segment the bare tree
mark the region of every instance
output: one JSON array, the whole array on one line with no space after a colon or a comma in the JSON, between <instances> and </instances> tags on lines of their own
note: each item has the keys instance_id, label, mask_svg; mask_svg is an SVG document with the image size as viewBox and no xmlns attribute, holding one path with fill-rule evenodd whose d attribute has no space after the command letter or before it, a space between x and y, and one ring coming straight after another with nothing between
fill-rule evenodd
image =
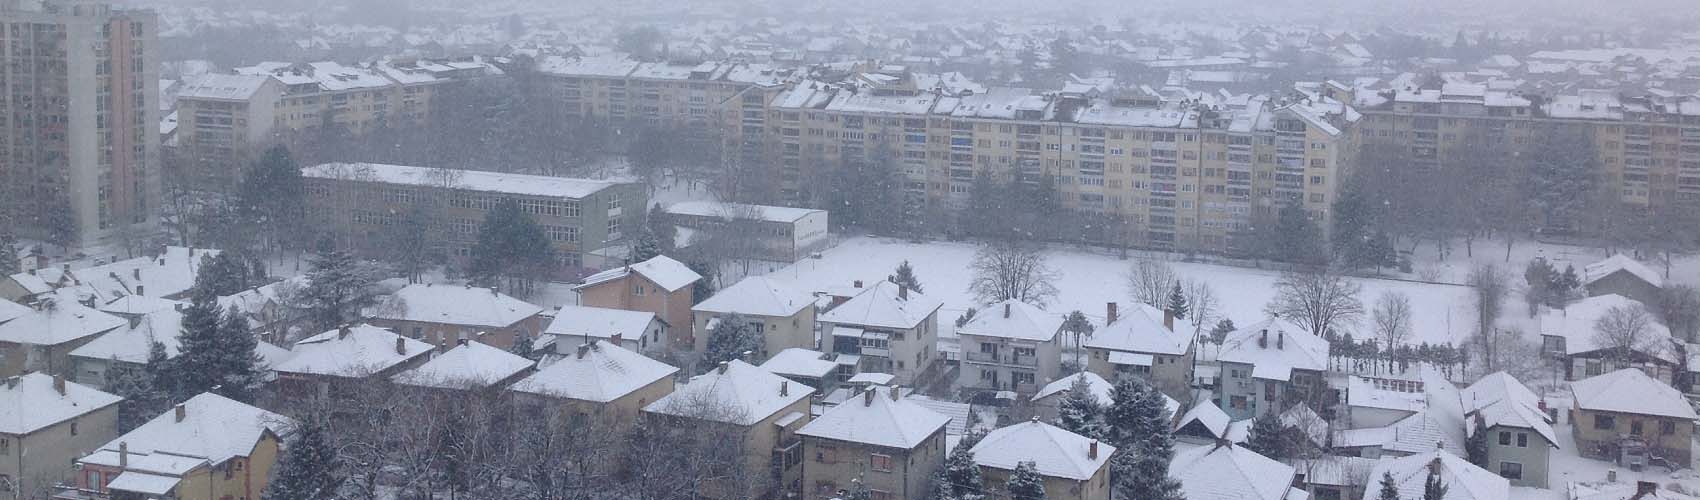
<instances>
[{"instance_id":1,"label":"bare tree","mask_svg":"<svg viewBox=\"0 0 1700 500\"><path fill-rule=\"evenodd\" d=\"M973 275L969 288L981 302L990 303L1013 299L1032 304L1043 304L1058 293L1053 283L1059 277L1059 273L1047 264L1047 259L1042 249L1037 245L1020 241L997 241L983 245L970 265Z\"/></svg>"},{"instance_id":2,"label":"bare tree","mask_svg":"<svg viewBox=\"0 0 1700 500\"><path fill-rule=\"evenodd\" d=\"M1401 345L1411 332L1410 324L1413 313L1409 297L1402 292L1388 291L1379 296L1372 312L1376 337L1381 340L1383 347L1392 348Z\"/></svg>"},{"instance_id":3,"label":"bare tree","mask_svg":"<svg viewBox=\"0 0 1700 500\"><path fill-rule=\"evenodd\" d=\"M1352 323L1362 316L1364 309L1358 298L1361 290L1360 285L1350 279L1331 270L1288 272L1283 274L1276 284L1277 294L1274 300L1265 307L1265 313L1289 318L1318 335L1347 328Z\"/></svg>"},{"instance_id":4,"label":"bare tree","mask_svg":"<svg viewBox=\"0 0 1700 500\"><path fill-rule=\"evenodd\" d=\"M1467 279L1475 294L1477 320L1475 337L1480 343L1480 357L1484 362L1484 369L1490 373L1498 369L1495 361L1499 359L1500 340L1504 337L1497 334L1495 325L1503 311L1506 298L1509 292L1509 275L1501 268L1493 264L1481 264L1474 268Z\"/></svg>"},{"instance_id":5,"label":"bare tree","mask_svg":"<svg viewBox=\"0 0 1700 500\"><path fill-rule=\"evenodd\" d=\"M1676 284L1667 286L1661 291L1656 311L1659 321L1667 327L1675 337L1692 343L1700 333L1700 292L1690 285Z\"/></svg>"},{"instance_id":6,"label":"bare tree","mask_svg":"<svg viewBox=\"0 0 1700 500\"><path fill-rule=\"evenodd\" d=\"M1657 354L1662 351L1654 334L1653 316L1642 306L1619 306L1609 309L1603 316L1596 320L1592 340L1597 347L1608 350L1607 356L1623 363L1631 362L1637 353Z\"/></svg>"},{"instance_id":7,"label":"bare tree","mask_svg":"<svg viewBox=\"0 0 1700 500\"><path fill-rule=\"evenodd\" d=\"M1163 307L1174 285L1180 278L1173 268L1168 263L1139 258L1130 268L1126 275L1128 291L1133 297L1135 301L1159 308Z\"/></svg>"},{"instance_id":8,"label":"bare tree","mask_svg":"<svg viewBox=\"0 0 1700 500\"><path fill-rule=\"evenodd\" d=\"M1188 280L1185 285L1185 295L1191 309L1189 316L1195 327L1193 334L1194 338L1200 338L1207 329L1213 327L1219 315L1220 300L1215 293L1213 287L1203 280Z\"/></svg>"}]
</instances>

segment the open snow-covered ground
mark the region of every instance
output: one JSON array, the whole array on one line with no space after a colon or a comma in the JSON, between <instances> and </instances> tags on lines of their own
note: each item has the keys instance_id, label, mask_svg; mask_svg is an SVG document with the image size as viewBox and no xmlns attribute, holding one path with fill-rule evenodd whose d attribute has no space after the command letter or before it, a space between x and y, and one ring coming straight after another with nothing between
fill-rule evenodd
<instances>
[{"instance_id":1,"label":"open snow-covered ground","mask_svg":"<svg viewBox=\"0 0 1700 500\"><path fill-rule=\"evenodd\" d=\"M791 282L805 291L847 286L857 279L867 282L886 278L903 260L911 261L927 295L944 300L945 306L939 317L945 331L965 308L979 306L968 286L973 274L969 268L977 247L970 243L942 242L915 243L903 240L872 237L853 237L822 253L821 259L806 259L774 271L770 276ZM1114 256L1058 247L1051 250L1048 263L1058 271L1058 296L1045 307L1059 313L1077 310L1101 319L1108 302L1132 303L1132 298L1126 286L1126 274L1134 260L1122 260ZM1368 306L1384 292L1397 291L1409 295L1415 313L1412 342L1460 343L1468 336L1473 315L1471 289L1463 286L1383 279L1354 279L1362 285L1362 301ZM1274 298L1279 272L1211 264L1170 262L1182 279L1208 281L1221 302L1220 314L1243 326L1264 319L1264 307ZM1369 332L1370 318L1365 315L1353 331Z\"/></svg>"}]
</instances>

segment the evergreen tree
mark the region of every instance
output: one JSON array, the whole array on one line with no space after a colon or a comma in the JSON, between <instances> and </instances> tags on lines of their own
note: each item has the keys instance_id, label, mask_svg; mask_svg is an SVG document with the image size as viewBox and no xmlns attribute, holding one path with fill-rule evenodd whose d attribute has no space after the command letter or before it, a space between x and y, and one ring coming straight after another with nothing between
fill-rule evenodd
<instances>
[{"instance_id":1,"label":"evergreen tree","mask_svg":"<svg viewBox=\"0 0 1700 500\"><path fill-rule=\"evenodd\" d=\"M1253 421L1249 439L1245 447L1250 450L1271 459L1281 460L1293 457L1289 449L1284 427L1275 412L1271 411L1257 416Z\"/></svg>"},{"instance_id":2,"label":"evergreen tree","mask_svg":"<svg viewBox=\"0 0 1700 500\"><path fill-rule=\"evenodd\" d=\"M1465 444L1468 461L1479 466L1486 467L1488 459L1488 434L1484 419L1478 413L1472 420L1471 434L1467 439Z\"/></svg>"},{"instance_id":3,"label":"evergreen tree","mask_svg":"<svg viewBox=\"0 0 1700 500\"><path fill-rule=\"evenodd\" d=\"M1145 413L1147 409L1143 407L1146 393L1152 391L1141 379L1129 377L1121 379L1112 387L1111 396L1112 400L1104 411L1103 423L1105 440L1119 449L1132 450L1141 438L1155 432L1167 434L1165 425L1159 427L1151 425Z\"/></svg>"},{"instance_id":4,"label":"evergreen tree","mask_svg":"<svg viewBox=\"0 0 1700 500\"><path fill-rule=\"evenodd\" d=\"M117 426L120 434L130 431L172 407L172 388L167 376L169 360L164 345L158 341L150 342L148 359L141 369L136 371L110 370L106 373L108 391L123 398L118 407Z\"/></svg>"},{"instance_id":5,"label":"evergreen tree","mask_svg":"<svg viewBox=\"0 0 1700 500\"><path fill-rule=\"evenodd\" d=\"M0 276L7 276L21 272L21 262L19 254L17 250L17 242L15 236L6 228L0 226Z\"/></svg>"},{"instance_id":6,"label":"evergreen tree","mask_svg":"<svg viewBox=\"0 0 1700 500\"><path fill-rule=\"evenodd\" d=\"M1029 461L1025 462L1019 462L1006 483L1006 490L1011 500L1042 500L1046 498L1043 477L1037 472L1035 462Z\"/></svg>"},{"instance_id":7,"label":"evergreen tree","mask_svg":"<svg viewBox=\"0 0 1700 500\"><path fill-rule=\"evenodd\" d=\"M745 352L759 352L763 347L764 339L751 325L749 320L740 314L732 313L720 317L717 325L710 330L703 359L705 367L712 367L720 363L742 358Z\"/></svg>"},{"instance_id":8,"label":"evergreen tree","mask_svg":"<svg viewBox=\"0 0 1700 500\"><path fill-rule=\"evenodd\" d=\"M1174 285L1168 299L1165 309L1173 314L1177 319L1185 319L1190 310L1190 305L1179 280Z\"/></svg>"},{"instance_id":9,"label":"evergreen tree","mask_svg":"<svg viewBox=\"0 0 1700 500\"><path fill-rule=\"evenodd\" d=\"M308 282L297 298L297 306L308 310L318 331L328 331L341 326L343 322L359 313L362 309L375 303L376 292L373 288L375 276L361 267L351 255L333 250L328 250L315 255L311 262L312 269L306 274Z\"/></svg>"},{"instance_id":10,"label":"evergreen tree","mask_svg":"<svg viewBox=\"0 0 1700 500\"><path fill-rule=\"evenodd\" d=\"M1446 496L1448 488L1444 483L1437 472L1432 470L1425 481L1424 492L1422 500L1443 500Z\"/></svg>"},{"instance_id":11,"label":"evergreen tree","mask_svg":"<svg viewBox=\"0 0 1700 500\"><path fill-rule=\"evenodd\" d=\"M719 275L717 267L704 260L691 260L686 262L687 267L703 277L693 284L693 302L700 302L712 296L716 291L713 283Z\"/></svg>"},{"instance_id":12,"label":"evergreen tree","mask_svg":"<svg viewBox=\"0 0 1700 500\"><path fill-rule=\"evenodd\" d=\"M658 237L649 227L645 226L640 228L637 234L633 237L630 250L630 257L633 262L642 262L663 254L664 250Z\"/></svg>"},{"instance_id":13,"label":"evergreen tree","mask_svg":"<svg viewBox=\"0 0 1700 500\"><path fill-rule=\"evenodd\" d=\"M655 236L658 245L662 254L668 253L677 248L677 231L670 218L658 202L653 205L649 211L646 221L646 227L649 233Z\"/></svg>"},{"instance_id":14,"label":"evergreen tree","mask_svg":"<svg viewBox=\"0 0 1700 500\"><path fill-rule=\"evenodd\" d=\"M1398 487L1390 472L1385 472L1379 483L1379 491L1378 500L1400 500Z\"/></svg>"},{"instance_id":15,"label":"evergreen tree","mask_svg":"<svg viewBox=\"0 0 1700 500\"><path fill-rule=\"evenodd\" d=\"M333 497L346 477L337 456L326 435L325 424L315 419L310 419L299 424L292 439L284 449L270 480L263 493L262 500L314 500Z\"/></svg>"},{"instance_id":16,"label":"evergreen tree","mask_svg":"<svg viewBox=\"0 0 1700 500\"><path fill-rule=\"evenodd\" d=\"M170 400L175 404L207 391L220 383L221 374L215 371L211 364L212 353L219 349L218 340L221 318L215 295L204 289L193 289L191 303L182 310L181 329L178 336L179 354L170 361L169 377L172 381ZM195 353L195 359L187 360L187 353Z\"/></svg>"},{"instance_id":17,"label":"evergreen tree","mask_svg":"<svg viewBox=\"0 0 1700 500\"><path fill-rule=\"evenodd\" d=\"M510 349L512 353L522 357L529 358L532 356L534 349L534 340L528 335L523 335L517 337Z\"/></svg>"},{"instance_id":18,"label":"evergreen tree","mask_svg":"<svg viewBox=\"0 0 1700 500\"><path fill-rule=\"evenodd\" d=\"M896 269L894 274L888 276L888 281L899 285L905 287L914 292L923 292L922 287L913 269L908 260L904 260Z\"/></svg>"},{"instance_id":19,"label":"evergreen tree","mask_svg":"<svg viewBox=\"0 0 1700 500\"><path fill-rule=\"evenodd\" d=\"M234 307L221 316L216 302L212 302L208 293L197 289L194 301L184 311L183 328L178 337L180 354L170 363L175 392L173 402L179 402L204 392L212 392L240 402L252 403L264 381L262 363L256 351L258 340L250 330L246 321Z\"/></svg>"},{"instance_id":20,"label":"evergreen tree","mask_svg":"<svg viewBox=\"0 0 1700 500\"><path fill-rule=\"evenodd\" d=\"M1119 450L1110 462L1113 494L1114 498L1130 499L1185 500L1179 481L1167 475L1168 459L1141 449L1133 450Z\"/></svg>"},{"instance_id":21,"label":"evergreen tree","mask_svg":"<svg viewBox=\"0 0 1700 500\"><path fill-rule=\"evenodd\" d=\"M233 304L225 313L220 324L217 348L212 354L214 363L220 374L220 389L214 392L231 399L250 404L255 402L265 382L266 370L264 361L258 354L259 341L238 309Z\"/></svg>"},{"instance_id":22,"label":"evergreen tree","mask_svg":"<svg viewBox=\"0 0 1700 500\"><path fill-rule=\"evenodd\" d=\"M204 256L198 265L194 284L195 288L206 289L216 297L233 295L249 288L259 280L257 276L253 276L253 268L242 258L233 251L223 251L213 255Z\"/></svg>"},{"instance_id":23,"label":"evergreen tree","mask_svg":"<svg viewBox=\"0 0 1700 500\"><path fill-rule=\"evenodd\" d=\"M256 163L246 171L237 190L236 208L238 217L246 223L265 230L271 240L270 245L280 247L294 239L303 228L305 201L305 183L299 166L284 146L278 145L267 149Z\"/></svg>"},{"instance_id":24,"label":"evergreen tree","mask_svg":"<svg viewBox=\"0 0 1700 500\"><path fill-rule=\"evenodd\" d=\"M975 461L971 445L964 445L967 441L965 436L963 443L959 443L951 452L947 458L942 469L941 481L949 491L951 498L959 500L980 500L986 497L983 491L983 480L981 476L979 466Z\"/></svg>"},{"instance_id":25,"label":"evergreen tree","mask_svg":"<svg viewBox=\"0 0 1700 500\"><path fill-rule=\"evenodd\" d=\"M554 250L542 228L531 216L522 211L515 200L505 200L487 213L473 247L469 270L474 280L490 286L498 283L498 278L505 278L509 292L523 295L529 293L537 278L548 276L553 268Z\"/></svg>"},{"instance_id":26,"label":"evergreen tree","mask_svg":"<svg viewBox=\"0 0 1700 500\"><path fill-rule=\"evenodd\" d=\"M1222 344L1228 335L1237 329L1231 319L1223 318L1217 324L1210 332L1210 339L1213 343Z\"/></svg>"},{"instance_id":27,"label":"evergreen tree","mask_svg":"<svg viewBox=\"0 0 1700 500\"><path fill-rule=\"evenodd\" d=\"M1596 166L1598 156L1592 152L1594 142L1587 130L1575 125L1553 123L1536 129L1532 136L1533 140L1519 157L1522 161L1522 168L1527 174L1522 184L1524 191L1522 197L1530 202L1540 217L1541 226L1547 228L1570 229L1575 228L1595 197L1598 178L1595 173L1604 170Z\"/></svg>"},{"instance_id":28,"label":"evergreen tree","mask_svg":"<svg viewBox=\"0 0 1700 500\"><path fill-rule=\"evenodd\" d=\"M1070 388L1068 395L1058 404L1058 427L1083 436L1098 438L1102 435L1101 417L1102 407L1091 390L1084 374L1076 377Z\"/></svg>"},{"instance_id":29,"label":"evergreen tree","mask_svg":"<svg viewBox=\"0 0 1700 500\"><path fill-rule=\"evenodd\" d=\"M852 480L852 483L846 494L841 500L871 500L873 496L871 492L862 480L863 479L859 477Z\"/></svg>"},{"instance_id":30,"label":"evergreen tree","mask_svg":"<svg viewBox=\"0 0 1700 500\"><path fill-rule=\"evenodd\" d=\"M968 323L973 320L977 313L976 309L972 307L968 307L964 311L955 321L955 326L959 328L964 326Z\"/></svg>"}]
</instances>

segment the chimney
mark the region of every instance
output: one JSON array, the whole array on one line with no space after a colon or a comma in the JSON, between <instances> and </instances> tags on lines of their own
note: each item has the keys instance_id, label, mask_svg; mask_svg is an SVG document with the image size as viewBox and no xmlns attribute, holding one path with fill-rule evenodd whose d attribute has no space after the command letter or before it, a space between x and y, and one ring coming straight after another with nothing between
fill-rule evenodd
<instances>
[{"instance_id":1,"label":"chimney","mask_svg":"<svg viewBox=\"0 0 1700 500\"><path fill-rule=\"evenodd\" d=\"M1174 323L1175 317L1173 311L1165 309L1164 312L1163 321L1164 327L1168 330L1172 332L1174 329Z\"/></svg>"},{"instance_id":2,"label":"chimney","mask_svg":"<svg viewBox=\"0 0 1700 500\"><path fill-rule=\"evenodd\" d=\"M908 299L908 288L903 285L899 285L899 299L906 300Z\"/></svg>"},{"instance_id":3,"label":"chimney","mask_svg":"<svg viewBox=\"0 0 1700 500\"><path fill-rule=\"evenodd\" d=\"M186 410L186 406L183 404L177 404L174 408L174 414L175 422L181 422L187 417Z\"/></svg>"},{"instance_id":4,"label":"chimney","mask_svg":"<svg viewBox=\"0 0 1700 500\"><path fill-rule=\"evenodd\" d=\"M344 325L339 327L337 336L339 340L342 339L346 339L351 333L351 329L348 325Z\"/></svg>"},{"instance_id":5,"label":"chimney","mask_svg":"<svg viewBox=\"0 0 1700 500\"><path fill-rule=\"evenodd\" d=\"M1277 349L1284 349L1284 331L1278 331L1277 344L1276 343Z\"/></svg>"},{"instance_id":6,"label":"chimney","mask_svg":"<svg viewBox=\"0 0 1700 500\"><path fill-rule=\"evenodd\" d=\"M901 386L893 385L888 392L890 397L892 401L899 401L902 393Z\"/></svg>"},{"instance_id":7,"label":"chimney","mask_svg":"<svg viewBox=\"0 0 1700 500\"><path fill-rule=\"evenodd\" d=\"M138 328L141 322L141 316L135 315L130 315L128 319L128 324L130 329L134 329Z\"/></svg>"},{"instance_id":8,"label":"chimney","mask_svg":"<svg viewBox=\"0 0 1700 500\"><path fill-rule=\"evenodd\" d=\"M871 406L871 405L875 398L875 394L876 390L874 387L870 387L864 391L864 406Z\"/></svg>"},{"instance_id":9,"label":"chimney","mask_svg":"<svg viewBox=\"0 0 1700 500\"><path fill-rule=\"evenodd\" d=\"M1640 500L1655 495L1658 488L1658 483L1649 481L1637 481L1636 486L1636 494L1628 500Z\"/></svg>"},{"instance_id":10,"label":"chimney","mask_svg":"<svg viewBox=\"0 0 1700 500\"><path fill-rule=\"evenodd\" d=\"M1003 305L1003 318L1008 319L1011 314L1011 304L1006 301Z\"/></svg>"},{"instance_id":11,"label":"chimney","mask_svg":"<svg viewBox=\"0 0 1700 500\"><path fill-rule=\"evenodd\" d=\"M401 355L405 355L406 353L405 338L398 336L395 341L395 348L396 354Z\"/></svg>"},{"instance_id":12,"label":"chimney","mask_svg":"<svg viewBox=\"0 0 1700 500\"><path fill-rule=\"evenodd\" d=\"M138 284L135 287L135 295L140 296L145 296L145 286Z\"/></svg>"},{"instance_id":13,"label":"chimney","mask_svg":"<svg viewBox=\"0 0 1700 500\"><path fill-rule=\"evenodd\" d=\"M1115 302L1106 302L1106 319L1105 324L1114 323L1118 318L1118 304Z\"/></svg>"},{"instance_id":14,"label":"chimney","mask_svg":"<svg viewBox=\"0 0 1700 500\"><path fill-rule=\"evenodd\" d=\"M120 442L118 447L119 461L119 468L122 470L127 468L128 451L127 442Z\"/></svg>"},{"instance_id":15,"label":"chimney","mask_svg":"<svg viewBox=\"0 0 1700 500\"><path fill-rule=\"evenodd\" d=\"M1096 459L1098 455L1099 445L1099 441L1095 439L1089 443L1088 452L1088 459Z\"/></svg>"},{"instance_id":16,"label":"chimney","mask_svg":"<svg viewBox=\"0 0 1700 500\"><path fill-rule=\"evenodd\" d=\"M52 379L54 389L58 394L62 396L66 395L66 383L65 378L61 375L55 375Z\"/></svg>"},{"instance_id":17,"label":"chimney","mask_svg":"<svg viewBox=\"0 0 1700 500\"><path fill-rule=\"evenodd\" d=\"M589 344L582 344L577 347L576 355L577 359L583 359L589 350Z\"/></svg>"},{"instance_id":18,"label":"chimney","mask_svg":"<svg viewBox=\"0 0 1700 500\"><path fill-rule=\"evenodd\" d=\"M729 362L723 361L718 364L717 369L718 374L725 374L729 367Z\"/></svg>"},{"instance_id":19,"label":"chimney","mask_svg":"<svg viewBox=\"0 0 1700 500\"><path fill-rule=\"evenodd\" d=\"M859 280L855 280L854 282L853 280L853 287L859 289L863 287L863 281Z\"/></svg>"},{"instance_id":20,"label":"chimney","mask_svg":"<svg viewBox=\"0 0 1700 500\"><path fill-rule=\"evenodd\" d=\"M1260 336L1258 342L1259 348L1267 348L1268 344L1267 339L1267 329L1260 330Z\"/></svg>"},{"instance_id":21,"label":"chimney","mask_svg":"<svg viewBox=\"0 0 1700 500\"><path fill-rule=\"evenodd\" d=\"M782 380L779 389L779 395L782 397L788 397L788 391L789 380Z\"/></svg>"},{"instance_id":22,"label":"chimney","mask_svg":"<svg viewBox=\"0 0 1700 500\"><path fill-rule=\"evenodd\" d=\"M1606 476L1606 482L1610 482L1613 483L1617 482L1617 471L1613 468L1608 470Z\"/></svg>"},{"instance_id":23,"label":"chimney","mask_svg":"<svg viewBox=\"0 0 1700 500\"><path fill-rule=\"evenodd\" d=\"M613 333L609 338L610 343L617 346L622 344L623 340L623 334L619 333Z\"/></svg>"},{"instance_id":24,"label":"chimney","mask_svg":"<svg viewBox=\"0 0 1700 500\"><path fill-rule=\"evenodd\" d=\"M19 377L15 376L5 378L5 382L8 389L14 389L18 382L18 378Z\"/></svg>"}]
</instances>

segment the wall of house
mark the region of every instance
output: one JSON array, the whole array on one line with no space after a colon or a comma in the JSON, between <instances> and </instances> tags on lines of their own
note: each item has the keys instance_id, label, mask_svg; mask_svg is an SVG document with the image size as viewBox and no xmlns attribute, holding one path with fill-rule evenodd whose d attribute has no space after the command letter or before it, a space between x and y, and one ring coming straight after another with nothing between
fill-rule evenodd
<instances>
[{"instance_id":1,"label":"wall of house","mask_svg":"<svg viewBox=\"0 0 1700 500\"><path fill-rule=\"evenodd\" d=\"M1030 395L1057 378L1061 360L1061 347L1055 340L1047 342L1016 341L1003 338L964 334L958 340L962 348L962 368L958 374L958 384L965 389L994 390L1010 390ZM1014 353L1015 347L1030 347L1035 351L1033 356L1016 357ZM1032 377L1032 382L1016 383L1015 376L1017 372ZM987 373L995 373L995 377L987 377Z\"/></svg>"},{"instance_id":2,"label":"wall of house","mask_svg":"<svg viewBox=\"0 0 1700 500\"><path fill-rule=\"evenodd\" d=\"M523 335L536 339L545 326L542 316L534 315L504 327L494 327L372 318L369 321L372 325L388 329L399 334L437 346L447 345L450 349L461 339L473 340L504 349L511 348L515 340Z\"/></svg>"},{"instance_id":3,"label":"wall of house","mask_svg":"<svg viewBox=\"0 0 1700 500\"><path fill-rule=\"evenodd\" d=\"M93 451L117 437L117 405L113 404L69 420L52 425L27 435L0 434L5 446L0 451L0 473L17 482L22 499L53 491L53 486L61 481L75 479L71 466L74 460Z\"/></svg>"},{"instance_id":4,"label":"wall of house","mask_svg":"<svg viewBox=\"0 0 1700 500\"><path fill-rule=\"evenodd\" d=\"M258 499L269 481L271 468L275 465L279 449L277 440L268 434L260 440L246 457L235 457L215 466L202 466L185 475L173 492L178 500L197 500Z\"/></svg>"},{"instance_id":5,"label":"wall of house","mask_svg":"<svg viewBox=\"0 0 1700 500\"><path fill-rule=\"evenodd\" d=\"M1123 377L1134 376L1151 383L1170 397L1179 400L1185 400L1189 395L1192 380L1194 349L1190 349L1182 355L1173 355L1153 354L1153 366L1136 368L1131 366L1114 364L1109 361L1110 349L1088 349L1087 370L1110 381L1118 380Z\"/></svg>"},{"instance_id":6,"label":"wall of house","mask_svg":"<svg viewBox=\"0 0 1700 500\"><path fill-rule=\"evenodd\" d=\"M1605 351L1592 351L1569 356L1566 365L1566 380L1574 381L1626 368L1638 368L1650 377L1668 385L1674 385L1677 368L1670 363L1637 353L1627 362L1612 356L1607 356Z\"/></svg>"},{"instance_id":7,"label":"wall of house","mask_svg":"<svg viewBox=\"0 0 1700 500\"><path fill-rule=\"evenodd\" d=\"M850 442L809 437L804 437L803 498L810 500L828 500L839 497L838 491L849 489L852 481L858 479L871 490L888 494L892 500L918 498L924 495L931 475L943 463L945 435L942 428L914 449L897 449ZM872 469L872 453L889 456L892 464L889 470Z\"/></svg>"},{"instance_id":8,"label":"wall of house","mask_svg":"<svg viewBox=\"0 0 1700 500\"><path fill-rule=\"evenodd\" d=\"M1107 463L1087 481L1078 481L1070 479L1048 476L1044 477L1046 498L1058 500L1110 500L1109 468ZM981 466L982 481L989 500L1013 500L1007 492L1006 486L1012 471L993 467Z\"/></svg>"},{"instance_id":9,"label":"wall of house","mask_svg":"<svg viewBox=\"0 0 1700 500\"><path fill-rule=\"evenodd\" d=\"M37 371L74 378L72 372L74 364L68 353L97 338L100 334L94 334L53 346L45 346L0 342L0 377L9 377Z\"/></svg>"},{"instance_id":10,"label":"wall of house","mask_svg":"<svg viewBox=\"0 0 1700 500\"><path fill-rule=\"evenodd\" d=\"M787 317L764 316L745 314L745 318L762 323L764 342L763 352L757 353L757 360L763 360L787 348L817 349L814 334L816 312L814 307L804 307L796 313ZM693 310L693 348L698 352L704 352L711 332L707 324L721 314Z\"/></svg>"},{"instance_id":11,"label":"wall of house","mask_svg":"<svg viewBox=\"0 0 1700 500\"><path fill-rule=\"evenodd\" d=\"M1615 294L1636 300L1649 305L1656 304L1660 294L1660 289L1626 271L1619 271L1585 285L1589 296L1598 296L1610 294Z\"/></svg>"},{"instance_id":12,"label":"wall of house","mask_svg":"<svg viewBox=\"0 0 1700 500\"><path fill-rule=\"evenodd\" d=\"M1381 427L1387 426L1415 413L1403 410L1355 406L1345 406L1348 413L1347 424L1350 429Z\"/></svg>"},{"instance_id":13,"label":"wall of house","mask_svg":"<svg viewBox=\"0 0 1700 500\"><path fill-rule=\"evenodd\" d=\"M766 417L749 428L745 444L745 453L750 473L767 477L775 448L800 438L794 433L810 421L809 398L802 398L796 402ZM794 487L800 487L803 468L800 463L784 471L778 484L773 485L774 497L784 497L786 492L799 493ZM783 429L774 423L793 412L799 412L804 416Z\"/></svg>"},{"instance_id":14,"label":"wall of house","mask_svg":"<svg viewBox=\"0 0 1700 500\"><path fill-rule=\"evenodd\" d=\"M1548 488L1549 461L1552 445L1538 433L1530 429L1498 426L1486 430L1488 434L1488 461L1485 468L1494 473L1501 473L1505 462L1521 464L1521 479L1509 479L1512 485L1541 488ZM1524 436L1526 446L1518 446L1520 436ZM1508 445L1501 445L1502 433L1508 441Z\"/></svg>"},{"instance_id":15,"label":"wall of house","mask_svg":"<svg viewBox=\"0 0 1700 500\"><path fill-rule=\"evenodd\" d=\"M654 313L669 325L690 325L692 319L690 308L693 304L694 291L691 285L670 293L635 272L624 277L585 287L580 290L582 305ZM686 329L674 329L673 341L682 347L689 348L695 343L692 335L680 335ZM642 288L643 295L636 295L636 289Z\"/></svg>"},{"instance_id":16,"label":"wall of house","mask_svg":"<svg viewBox=\"0 0 1700 500\"><path fill-rule=\"evenodd\" d=\"M1636 423L1640 423L1640 435L1649 440L1654 454L1666 458L1679 465L1689 464L1691 455L1691 440L1694 430L1694 422L1685 420L1653 416L1576 409L1572 411L1572 432L1577 444L1577 453L1589 458L1616 458L1616 448L1619 436L1632 434ZM1671 422L1675 430L1670 434L1661 434L1661 422ZM1609 417L1610 423L1601 422L1602 417Z\"/></svg>"}]
</instances>

